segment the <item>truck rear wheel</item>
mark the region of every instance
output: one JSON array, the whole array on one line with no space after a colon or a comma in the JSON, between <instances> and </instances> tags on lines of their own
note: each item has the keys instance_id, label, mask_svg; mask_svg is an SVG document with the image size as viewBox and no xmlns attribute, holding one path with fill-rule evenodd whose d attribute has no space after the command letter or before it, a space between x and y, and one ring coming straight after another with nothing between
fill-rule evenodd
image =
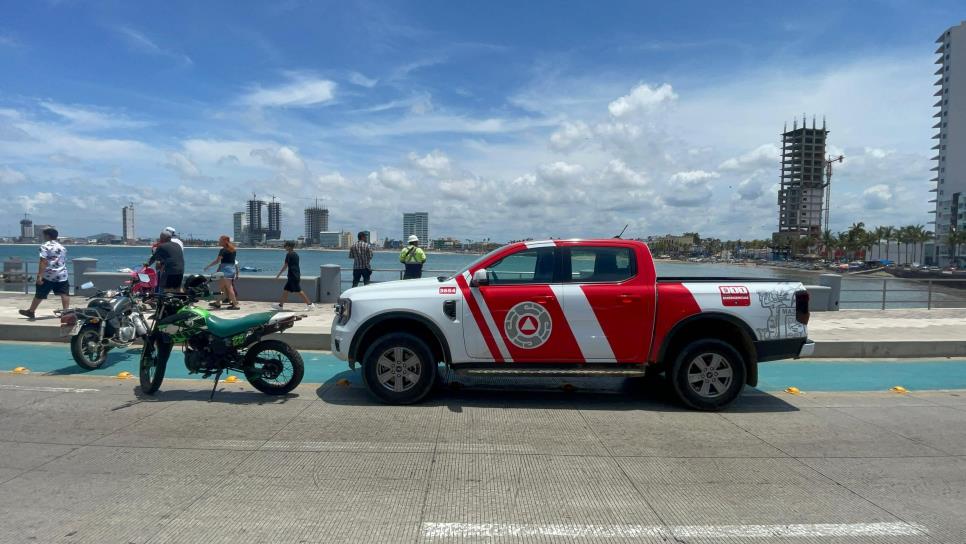
<instances>
[{"instance_id":1,"label":"truck rear wheel","mask_svg":"<svg viewBox=\"0 0 966 544\"><path fill-rule=\"evenodd\" d=\"M420 401L431 391L437 380L438 364L433 360L432 353L428 346L416 336L405 333L392 333L379 338L369 346L362 361L364 381L369 391L380 401L391 404L412 404Z\"/></svg>"},{"instance_id":2,"label":"truck rear wheel","mask_svg":"<svg viewBox=\"0 0 966 544\"><path fill-rule=\"evenodd\" d=\"M669 378L679 399L691 408L708 411L720 410L732 402L740 393L746 381L746 370L744 357L731 345L723 341L713 339L695 340L686 345L678 354L673 363L669 374Z\"/></svg>"}]
</instances>

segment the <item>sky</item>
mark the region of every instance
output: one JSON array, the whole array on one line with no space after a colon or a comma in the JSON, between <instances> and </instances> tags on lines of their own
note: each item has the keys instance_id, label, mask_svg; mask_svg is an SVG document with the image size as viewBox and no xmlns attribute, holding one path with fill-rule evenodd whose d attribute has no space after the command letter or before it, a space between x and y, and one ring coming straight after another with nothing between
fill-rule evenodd
<instances>
[{"instance_id":1,"label":"sky","mask_svg":"<svg viewBox=\"0 0 966 544\"><path fill-rule=\"evenodd\" d=\"M778 147L783 126L803 117L828 122L830 153L846 155L833 174L831 227L838 231L859 220L869 225L928 224L936 37L966 16L959 1L761 2L582 2L446 1L392 2L224 1L105 2L0 0L0 235L15 235L23 213L75 236L121 231L121 206L134 202L138 236L152 236L169 224L186 236L211 238L232 232L232 217L252 194L282 202L284 237L304 235L302 210L319 198L330 211L330 230L375 230L379 238L401 238L403 211L429 211L431 236L503 241L522 238L615 236L627 223L629 237L690 231L726 239L768 238L777 228Z\"/></svg>"}]
</instances>

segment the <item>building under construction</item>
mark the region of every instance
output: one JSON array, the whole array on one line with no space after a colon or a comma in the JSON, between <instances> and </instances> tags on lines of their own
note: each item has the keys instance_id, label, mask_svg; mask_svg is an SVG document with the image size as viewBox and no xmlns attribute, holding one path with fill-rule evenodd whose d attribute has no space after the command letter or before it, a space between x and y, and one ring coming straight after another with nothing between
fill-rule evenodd
<instances>
[{"instance_id":1,"label":"building under construction","mask_svg":"<svg viewBox=\"0 0 966 544\"><path fill-rule=\"evenodd\" d=\"M779 229L773 236L774 243L780 248L790 248L793 242L803 238L820 238L824 224L823 217L827 212L828 188L824 175L825 167L826 145L828 132L824 119L820 128L813 117L811 129L806 126L806 120L803 116L801 125L795 120L790 131L786 125L782 137L780 185L778 194L779 214Z\"/></svg>"},{"instance_id":2,"label":"building under construction","mask_svg":"<svg viewBox=\"0 0 966 544\"><path fill-rule=\"evenodd\" d=\"M317 199L315 205L304 210L305 224L305 243L311 245L318 245L320 242L320 233L328 231L329 227L329 212L326 208L319 205Z\"/></svg>"}]
</instances>

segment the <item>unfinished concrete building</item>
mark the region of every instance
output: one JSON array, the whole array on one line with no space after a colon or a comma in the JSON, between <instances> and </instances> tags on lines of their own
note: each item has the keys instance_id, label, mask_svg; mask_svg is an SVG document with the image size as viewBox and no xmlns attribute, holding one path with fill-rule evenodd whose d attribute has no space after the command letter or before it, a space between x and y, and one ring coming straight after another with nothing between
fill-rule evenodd
<instances>
[{"instance_id":1,"label":"unfinished concrete building","mask_svg":"<svg viewBox=\"0 0 966 544\"><path fill-rule=\"evenodd\" d=\"M824 177L827 136L829 132L826 127L824 119L820 128L816 126L816 120L812 118L812 127L808 129L804 116L801 125L795 120L790 131L786 125L782 137L780 187L778 194L779 214L779 229L774 235L774 242L780 246L788 246L795 240L802 238L820 238L823 226L823 216L828 195Z\"/></svg>"}]
</instances>

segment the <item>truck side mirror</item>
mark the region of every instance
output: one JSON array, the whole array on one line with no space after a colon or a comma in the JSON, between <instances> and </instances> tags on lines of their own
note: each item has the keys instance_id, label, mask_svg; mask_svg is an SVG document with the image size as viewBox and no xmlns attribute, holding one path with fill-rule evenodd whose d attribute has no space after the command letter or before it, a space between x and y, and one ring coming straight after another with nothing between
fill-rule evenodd
<instances>
[{"instance_id":1,"label":"truck side mirror","mask_svg":"<svg viewBox=\"0 0 966 544\"><path fill-rule=\"evenodd\" d=\"M489 284L489 278L488 273L486 269L477 269L473 274L470 284L471 287L477 287Z\"/></svg>"}]
</instances>

